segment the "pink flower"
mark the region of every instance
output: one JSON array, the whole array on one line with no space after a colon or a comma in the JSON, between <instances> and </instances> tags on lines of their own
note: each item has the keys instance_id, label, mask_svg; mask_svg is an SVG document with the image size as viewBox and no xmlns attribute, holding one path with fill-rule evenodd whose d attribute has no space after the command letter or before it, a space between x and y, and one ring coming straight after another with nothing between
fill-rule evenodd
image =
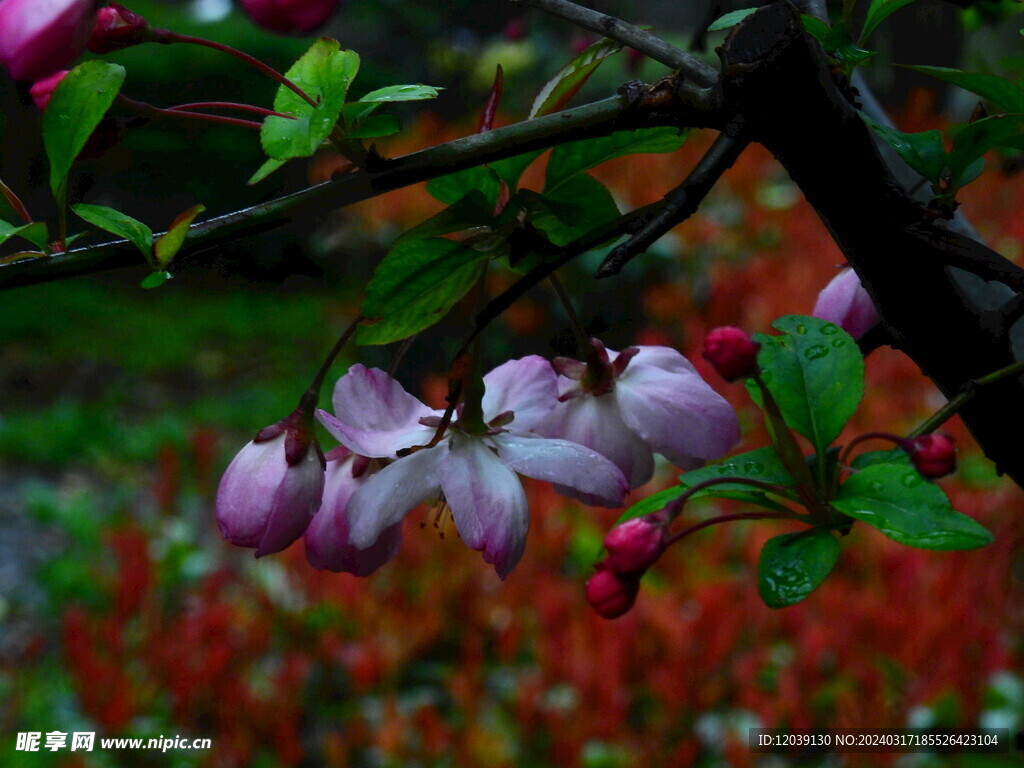
<instances>
[{"instance_id":1,"label":"pink flower","mask_svg":"<svg viewBox=\"0 0 1024 768\"><path fill-rule=\"evenodd\" d=\"M150 26L145 18L117 3L112 3L107 7L98 10L95 23L88 44L88 48L92 53L103 54L146 42L154 41L155 37Z\"/></svg>"},{"instance_id":2,"label":"pink flower","mask_svg":"<svg viewBox=\"0 0 1024 768\"><path fill-rule=\"evenodd\" d=\"M488 426L483 433L472 432L459 422L452 423L436 446L419 449L381 469L352 494L346 507L350 542L362 551L371 548L417 504L443 496L462 540L471 548L482 551L485 561L494 565L499 576L504 579L522 557L529 520L525 494L517 474L563 484L603 505L618 506L627 488L624 478L612 463L592 450L564 440L550 440L529 433L555 406L557 386L555 374L545 359L533 356L505 363L484 376L483 417ZM383 372L355 365L338 381L334 394L335 416L318 410L320 421L341 443L362 456L394 458L399 450L431 441L440 415L423 404Z\"/></svg>"},{"instance_id":3,"label":"pink flower","mask_svg":"<svg viewBox=\"0 0 1024 768\"><path fill-rule=\"evenodd\" d=\"M714 329L707 334L702 355L726 381L730 382L754 375L757 370L757 354L761 345L753 340L743 329L731 326L727 326Z\"/></svg>"},{"instance_id":4,"label":"pink flower","mask_svg":"<svg viewBox=\"0 0 1024 768\"><path fill-rule=\"evenodd\" d=\"M904 449L908 452L915 467L922 476L932 479L940 478L953 473L956 468L956 448L955 439L950 435L943 433L932 433L905 440L903 444Z\"/></svg>"},{"instance_id":5,"label":"pink flower","mask_svg":"<svg viewBox=\"0 0 1024 768\"><path fill-rule=\"evenodd\" d=\"M841 327L855 339L859 339L880 320L877 310L855 271L848 267L841 270L819 294L812 316L829 321Z\"/></svg>"},{"instance_id":6,"label":"pink flower","mask_svg":"<svg viewBox=\"0 0 1024 768\"><path fill-rule=\"evenodd\" d=\"M336 572L345 572L360 576L367 576L393 557L397 553L401 540L401 525L398 523L383 531L378 540L369 549L361 550L351 545L346 514L348 501L352 494L372 476L371 460L355 455L342 445L327 454L326 479L321 506L306 531L304 537L307 559L314 568Z\"/></svg>"},{"instance_id":7,"label":"pink flower","mask_svg":"<svg viewBox=\"0 0 1024 768\"><path fill-rule=\"evenodd\" d=\"M334 12L340 0L242 0L242 6L253 21L264 28L283 34L308 35L320 28Z\"/></svg>"},{"instance_id":8,"label":"pink flower","mask_svg":"<svg viewBox=\"0 0 1024 768\"><path fill-rule=\"evenodd\" d=\"M92 28L95 3L91 0L4 0L0 5L0 59L14 80L33 81L41 80L57 70L65 68L83 52Z\"/></svg>"},{"instance_id":9,"label":"pink flower","mask_svg":"<svg viewBox=\"0 0 1024 768\"><path fill-rule=\"evenodd\" d=\"M693 469L705 461L723 456L739 440L739 425L734 409L705 382L686 358L672 348L653 346L631 347L619 353L607 350L595 339L596 352L588 364L562 358L553 363L561 375L560 403L536 430L542 435L560 438L584 445L611 459L623 473L632 489L644 483L653 475L653 453L660 453L682 469ZM580 495L561 488L574 497Z\"/></svg>"},{"instance_id":10,"label":"pink flower","mask_svg":"<svg viewBox=\"0 0 1024 768\"><path fill-rule=\"evenodd\" d=\"M30 94L37 108L41 111L45 111L52 95L57 86L68 73L68 70L61 70L34 83L30 89Z\"/></svg>"},{"instance_id":11,"label":"pink flower","mask_svg":"<svg viewBox=\"0 0 1024 768\"><path fill-rule=\"evenodd\" d=\"M303 534L320 505L324 487L324 467L319 449L305 425L303 415L298 410L287 419L264 429L236 455L221 479L216 499L217 523L223 537L238 546L256 547L256 558L283 550Z\"/></svg>"}]
</instances>

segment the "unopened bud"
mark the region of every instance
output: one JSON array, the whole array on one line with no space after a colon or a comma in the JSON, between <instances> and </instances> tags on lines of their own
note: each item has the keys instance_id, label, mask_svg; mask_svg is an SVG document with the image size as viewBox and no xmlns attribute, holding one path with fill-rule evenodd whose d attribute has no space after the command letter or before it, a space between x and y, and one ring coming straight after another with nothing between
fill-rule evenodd
<instances>
[{"instance_id":1,"label":"unopened bud","mask_svg":"<svg viewBox=\"0 0 1024 768\"><path fill-rule=\"evenodd\" d=\"M87 48L94 53L103 54L154 40L152 29L144 17L117 3L112 3L107 7L98 10L95 24Z\"/></svg>"},{"instance_id":2,"label":"unopened bud","mask_svg":"<svg viewBox=\"0 0 1024 768\"><path fill-rule=\"evenodd\" d=\"M588 581L586 587L586 599L593 609L603 618L612 619L622 616L632 608L639 590L639 579L634 575L623 575L607 568L602 562L595 573Z\"/></svg>"},{"instance_id":3,"label":"unopened bud","mask_svg":"<svg viewBox=\"0 0 1024 768\"><path fill-rule=\"evenodd\" d=\"M661 521L648 516L631 519L612 528L606 536L603 543L608 555L605 561L607 568L620 574L642 572L657 560L665 546L665 526Z\"/></svg>"},{"instance_id":4,"label":"unopened bud","mask_svg":"<svg viewBox=\"0 0 1024 768\"><path fill-rule=\"evenodd\" d=\"M334 12L340 0L242 0L243 9L255 23L267 29L282 34L307 35L322 27Z\"/></svg>"},{"instance_id":5,"label":"unopened bud","mask_svg":"<svg viewBox=\"0 0 1024 768\"><path fill-rule=\"evenodd\" d=\"M730 382L753 375L757 369L757 354L761 345L753 340L744 330L731 326L715 328L706 336L702 355L726 381Z\"/></svg>"},{"instance_id":6,"label":"unopened bud","mask_svg":"<svg viewBox=\"0 0 1024 768\"><path fill-rule=\"evenodd\" d=\"M954 472L956 467L956 448L954 438L948 434L940 433L933 433L905 440L904 446L918 472L926 478L941 478Z\"/></svg>"},{"instance_id":7,"label":"unopened bud","mask_svg":"<svg viewBox=\"0 0 1024 768\"><path fill-rule=\"evenodd\" d=\"M45 111L54 91L63 78L68 74L68 70L61 70L53 74L34 83L30 90L30 94L37 108L41 111Z\"/></svg>"}]
</instances>

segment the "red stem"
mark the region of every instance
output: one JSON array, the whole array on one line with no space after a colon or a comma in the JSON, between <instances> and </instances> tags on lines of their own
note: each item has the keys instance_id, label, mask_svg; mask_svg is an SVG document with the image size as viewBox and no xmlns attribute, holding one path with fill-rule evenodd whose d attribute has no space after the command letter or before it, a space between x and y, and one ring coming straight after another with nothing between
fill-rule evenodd
<instances>
[{"instance_id":1,"label":"red stem","mask_svg":"<svg viewBox=\"0 0 1024 768\"><path fill-rule=\"evenodd\" d=\"M150 104L132 99L120 93L117 98L119 102L141 115L145 117L172 117L182 119L189 119L248 128L258 130L262 129L262 123L248 120L223 116L161 108Z\"/></svg>"},{"instance_id":2,"label":"red stem","mask_svg":"<svg viewBox=\"0 0 1024 768\"><path fill-rule=\"evenodd\" d=\"M885 439L893 442L899 447L903 447L904 439L890 433L878 432L870 432L858 436L851 441L842 452L839 461L839 465L845 465L847 457L849 456L855 446L870 439Z\"/></svg>"},{"instance_id":3,"label":"red stem","mask_svg":"<svg viewBox=\"0 0 1024 768\"><path fill-rule=\"evenodd\" d=\"M196 109L208 108L219 109L233 109L250 112L266 116L275 116L288 119L297 119L292 115L288 115L268 109L248 104L229 102L220 102L210 101L208 102L198 102L176 105L167 109L171 111L186 111Z\"/></svg>"},{"instance_id":4,"label":"red stem","mask_svg":"<svg viewBox=\"0 0 1024 768\"><path fill-rule=\"evenodd\" d=\"M665 544L666 547L699 530L716 524L741 520L781 518L791 518L792 516L785 513L777 512L750 512L746 513L737 513L707 520L702 521L682 530L668 538Z\"/></svg>"},{"instance_id":5,"label":"red stem","mask_svg":"<svg viewBox=\"0 0 1024 768\"><path fill-rule=\"evenodd\" d=\"M316 107L318 103L288 78L260 60L239 50L227 45L195 36L178 34L167 30L153 30L155 41L162 44L187 43L199 45L226 53L250 65L293 91L311 106Z\"/></svg>"}]
</instances>

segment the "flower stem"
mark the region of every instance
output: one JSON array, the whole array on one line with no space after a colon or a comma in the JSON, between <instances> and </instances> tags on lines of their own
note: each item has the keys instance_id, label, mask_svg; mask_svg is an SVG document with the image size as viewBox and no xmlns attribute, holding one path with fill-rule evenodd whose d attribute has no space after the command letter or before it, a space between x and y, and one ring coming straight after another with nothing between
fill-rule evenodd
<instances>
[{"instance_id":1,"label":"flower stem","mask_svg":"<svg viewBox=\"0 0 1024 768\"><path fill-rule=\"evenodd\" d=\"M898 436L889 433L881 432L870 432L858 436L852 440L844 449L840 456L839 461L839 465L845 465L847 459L854 448L861 443L871 439L883 439L892 441L898 446L902 445L904 440Z\"/></svg>"},{"instance_id":2,"label":"flower stem","mask_svg":"<svg viewBox=\"0 0 1024 768\"><path fill-rule=\"evenodd\" d=\"M968 383L965 389L908 435L909 439L933 432L943 424L968 402L970 401L981 387L994 383L1011 376L1024 374L1024 361L1018 361L972 381Z\"/></svg>"},{"instance_id":3,"label":"flower stem","mask_svg":"<svg viewBox=\"0 0 1024 768\"><path fill-rule=\"evenodd\" d=\"M154 30L155 40L161 44L184 43L199 45L226 53L244 62L293 91L311 106L317 106L317 102L291 80L268 65L252 56L230 46L203 38L175 33L168 30Z\"/></svg>"},{"instance_id":4,"label":"flower stem","mask_svg":"<svg viewBox=\"0 0 1024 768\"><path fill-rule=\"evenodd\" d=\"M182 104L167 108L170 111L188 111L196 109L234 109L242 111L246 111L265 116L274 116L293 120L297 119L293 115L289 115L253 105L231 102L221 102L211 101L209 102L197 102Z\"/></svg>"},{"instance_id":5,"label":"flower stem","mask_svg":"<svg viewBox=\"0 0 1024 768\"><path fill-rule=\"evenodd\" d=\"M564 308L577 341L581 357L586 358L594 349L593 345L580 320L573 306L570 298L558 276L554 270L549 276L549 281L554 291Z\"/></svg>"},{"instance_id":6,"label":"flower stem","mask_svg":"<svg viewBox=\"0 0 1024 768\"><path fill-rule=\"evenodd\" d=\"M303 396L303 401L308 401L311 407L315 407L324 379L341 351L351 339L363 319L361 315L355 318L345 329L326 357L307 391Z\"/></svg>"},{"instance_id":7,"label":"flower stem","mask_svg":"<svg viewBox=\"0 0 1024 768\"><path fill-rule=\"evenodd\" d=\"M151 118L170 117L181 119L188 119L260 130L263 125L259 122L231 117L156 107L150 104L132 99L120 93L117 98L118 102L124 105L142 116Z\"/></svg>"},{"instance_id":8,"label":"flower stem","mask_svg":"<svg viewBox=\"0 0 1024 768\"><path fill-rule=\"evenodd\" d=\"M671 521L678 516L689 499L698 492L712 486L726 484L735 484L748 485L769 493L775 494L787 498L786 490L780 486L751 478L735 477L727 477L723 476L701 482L687 489L682 495L665 505L661 511L666 521ZM772 513L762 513L774 516L798 518L798 513L792 512L788 513L774 512Z\"/></svg>"},{"instance_id":9,"label":"flower stem","mask_svg":"<svg viewBox=\"0 0 1024 768\"><path fill-rule=\"evenodd\" d=\"M701 529L717 524L741 520L790 518L792 516L779 512L750 512L732 514L706 520L699 522L680 531L668 538L665 544L666 547Z\"/></svg>"}]
</instances>

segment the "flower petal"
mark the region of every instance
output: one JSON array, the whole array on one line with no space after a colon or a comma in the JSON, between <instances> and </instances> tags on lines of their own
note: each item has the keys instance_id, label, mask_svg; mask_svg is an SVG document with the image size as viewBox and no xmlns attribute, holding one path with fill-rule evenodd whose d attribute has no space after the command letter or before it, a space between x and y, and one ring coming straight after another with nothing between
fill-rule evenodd
<instances>
[{"instance_id":1,"label":"flower petal","mask_svg":"<svg viewBox=\"0 0 1024 768\"><path fill-rule=\"evenodd\" d=\"M611 394L596 396L586 394L560 404L535 431L545 437L562 439L590 448L613 462L625 477L632 489L648 481L653 474L654 464L652 451L623 421L619 413L617 399Z\"/></svg>"},{"instance_id":2,"label":"flower petal","mask_svg":"<svg viewBox=\"0 0 1024 768\"><path fill-rule=\"evenodd\" d=\"M448 452L446 443L433 448L420 450L391 464L372 476L352 494L347 503L347 520L349 527L349 540L355 547L366 550L373 546L388 528L400 522L412 508L438 492L440 485L438 474L438 464Z\"/></svg>"},{"instance_id":3,"label":"flower petal","mask_svg":"<svg viewBox=\"0 0 1024 768\"><path fill-rule=\"evenodd\" d=\"M527 431L541 421L557 404L558 391L557 376L548 361L542 357L534 355L515 360L511 360L494 369L483 377L485 390L482 401L482 408L485 422L507 411L513 411L515 415L514 424L517 431Z\"/></svg>"},{"instance_id":4,"label":"flower petal","mask_svg":"<svg viewBox=\"0 0 1024 768\"><path fill-rule=\"evenodd\" d=\"M317 448L312 443L298 464L289 467L274 497L273 506L265 530L255 554L257 558L283 550L303 534L320 506L325 479Z\"/></svg>"},{"instance_id":5,"label":"flower petal","mask_svg":"<svg viewBox=\"0 0 1024 768\"><path fill-rule=\"evenodd\" d=\"M679 352L673 348L661 346L638 346L638 352L630 361L621 379L628 379L630 370L637 366L651 366L668 372L679 373L697 373L696 369L691 362Z\"/></svg>"},{"instance_id":6,"label":"flower petal","mask_svg":"<svg viewBox=\"0 0 1024 768\"><path fill-rule=\"evenodd\" d=\"M218 489L216 501L216 516L221 535L232 543L241 546L256 547L263 536L278 488L281 484L288 469L284 448L285 438L282 432L277 438L258 443L250 442L235 456L222 477Z\"/></svg>"},{"instance_id":7,"label":"flower petal","mask_svg":"<svg viewBox=\"0 0 1024 768\"><path fill-rule=\"evenodd\" d=\"M693 459L715 459L724 455L739 440L739 423L734 409L696 373L670 373L652 366L643 365L627 369L628 376L623 376L617 383L614 392L622 419L650 448L680 466L691 465Z\"/></svg>"},{"instance_id":8,"label":"flower petal","mask_svg":"<svg viewBox=\"0 0 1024 768\"><path fill-rule=\"evenodd\" d=\"M359 454L372 457L393 457L398 450L421 443L423 435L432 435L432 431L419 423L421 418L435 415L435 411L404 390L400 383L379 369L369 369L360 364L355 364L336 382L333 396L334 416L318 410L318 418L337 439Z\"/></svg>"},{"instance_id":9,"label":"flower petal","mask_svg":"<svg viewBox=\"0 0 1024 768\"><path fill-rule=\"evenodd\" d=\"M611 507L620 506L628 487L627 481L617 466L607 458L591 449L570 441L506 433L502 433L491 438L498 449L499 457L508 468L532 478L548 481L572 489L598 505Z\"/></svg>"},{"instance_id":10,"label":"flower petal","mask_svg":"<svg viewBox=\"0 0 1024 768\"><path fill-rule=\"evenodd\" d=\"M483 551L484 561L494 565L500 578L504 579L518 562L524 550L529 521L526 497L519 479L479 438L458 435L453 437L451 447L440 466L441 485L460 536L470 548Z\"/></svg>"},{"instance_id":11,"label":"flower petal","mask_svg":"<svg viewBox=\"0 0 1024 768\"><path fill-rule=\"evenodd\" d=\"M854 339L858 339L874 326L880 319L876 308L855 271L848 267L839 272L819 294L812 316L835 323L849 333Z\"/></svg>"},{"instance_id":12,"label":"flower petal","mask_svg":"<svg viewBox=\"0 0 1024 768\"><path fill-rule=\"evenodd\" d=\"M401 523L396 523L383 531L377 541L369 549L360 550L351 544L346 513L347 503L352 494L369 480L371 474L365 474L356 479L352 474L355 457L351 455L341 460L328 462L322 505L305 532L304 539L307 559L313 567L334 572L347 572L362 577L367 576L393 557L401 544Z\"/></svg>"}]
</instances>

